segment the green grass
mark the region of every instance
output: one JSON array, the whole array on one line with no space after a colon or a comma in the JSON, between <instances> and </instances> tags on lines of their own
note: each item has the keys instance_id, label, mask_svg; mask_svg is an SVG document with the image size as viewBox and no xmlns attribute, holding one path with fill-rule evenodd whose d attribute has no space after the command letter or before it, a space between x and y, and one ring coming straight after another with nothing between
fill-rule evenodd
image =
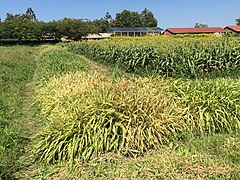
<instances>
[{"instance_id":1,"label":"green grass","mask_svg":"<svg viewBox=\"0 0 240 180\"><path fill-rule=\"evenodd\" d=\"M39 134L34 152L36 156L38 167L34 166L26 170L27 176L21 176L25 179L32 178L93 179L149 179L153 178L164 179L195 179L200 178L205 179L230 178L237 179L239 175L239 128L239 76L237 71L228 71L223 74L217 73L195 79L158 78L154 77L139 78L127 75L118 69L110 68L102 75L96 73L91 76L92 70L82 73L82 69L76 70L77 65L72 68L71 62L77 63L69 58L68 68L59 71L49 70L53 73L36 92L36 99L40 105L40 116L46 123L46 128ZM53 58L59 59L57 53L50 58L42 54L46 59L39 62L47 65L49 60L55 64L49 69L55 69L59 64ZM124 153L129 152L141 152L133 159L134 153ZM60 66L66 62L64 58L60 60ZM62 55L63 57L76 57L70 53L69 56ZM60 50L64 55L69 53ZM42 73L48 72L48 67Z\"/></svg>"},{"instance_id":2,"label":"green grass","mask_svg":"<svg viewBox=\"0 0 240 180\"><path fill-rule=\"evenodd\" d=\"M0 178L10 178L13 172L17 170L18 166L19 166L18 159L24 150L24 145L26 145L28 138L27 134L22 130L20 124L23 122L20 122L23 112L21 112L21 107L22 97L25 86L32 78L34 72L35 66L34 55L36 48L31 47L19 46L14 46L12 47L0 47L0 112Z\"/></svg>"},{"instance_id":3,"label":"green grass","mask_svg":"<svg viewBox=\"0 0 240 180\"><path fill-rule=\"evenodd\" d=\"M2 178L11 179L13 174L20 179L231 179L240 179L240 162L239 107L239 71L230 71L223 73L213 73L198 79L150 78L138 78L124 72L118 68L106 66L99 67L91 62L87 62L81 57L58 47L43 48L37 54L38 66L37 72L38 84L36 93L48 95L46 97L42 96L39 112L43 114L36 121L42 121L46 127L44 131L39 130L42 137L43 147L34 150L31 143L28 148L40 154L45 150L49 153L48 160L44 162L35 162L32 153L18 160L25 150L24 146L29 142L29 133L22 129L22 124L28 121L23 115L25 110L21 108L24 88L31 78L35 69L34 55L37 49L21 46L15 47L2 47L0 57L1 111L0 130L0 170ZM92 141L101 137L101 128L97 131L94 124L99 125L103 119L103 126L109 128L107 122L109 118L123 123L128 122L128 116L139 123L143 122L146 126L153 125L157 126L157 123L150 123L149 112L154 115L158 112L150 107L162 102L162 116L166 114L165 110L181 115L180 119L191 127L180 133L173 130L174 126L170 126L164 137L171 137L170 131L174 132L174 138L170 138L155 149L147 148L138 157L124 156L118 151L105 151L92 157L86 162L82 161L80 152L77 157L71 156L71 146L82 138L81 134L84 126L86 131L90 128L89 145ZM118 122L115 128L107 137L117 141L121 140L122 136L113 133L122 133ZM135 133L136 137L129 143L131 147L138 146L141 141L137 141L141 134ZM174 105L180 108L172 110L172 104L163 104L170 98L174 98ZM61 160L52 155L51 150L59 152ZM50 147L59 147L58 139L62 145L58 150ZM40 139L33 139L33 144L37 144ZM142 134L143 139L152 134ZM157 100L155 97L159 92L164 93L159 95ZM50 138L54 144L47 144ZM88 155L88 146L84 149ZM135 113L142 116L131 116ZM139 127L137 123L131 127ZM210 115L210 121L206 121ZM172 95L166 97L168 93ZM94 134L96 130L99 134ZM150 137L149 142L153 142ZM49 146L44 149L44 145Z\"/></svg>"},{"instance_id":4,"label":"green grass","mask_svg":"<svg viewBox=\"0 0 240 180\"><path fill-rule=\"evenodd\" d=\"M26 179L108 179L185 179L240 179L240 133L233 133L231 134L218 134L209 136L205 135L200 137L196 137L188 136L184 141L175 141L167 145L163 145L161 149L154 151L150 151L137 158L133 158L125 157L115 153L107 153L88 162L83 163L80 161L76 160L74 165L70 165L67 163L60 163L56 165L50 165L46 166L42 164L35 166L25 172L25 176L22 174L21 178Z\"/></svg>"},{"instance_id":5,"label":"green grass","mask_svg":"<svg viewBox=\"0 0 240 180\"><path fill-rule=\"evenodd\" d=\"M60 47L56 46L43 46L38 53L37 57L38 65L37 71L38 77L39 82L43 83L48 81L50 77L56 76L60 76L63 74L70 73L68 72L86 71L90 68L88 63L80 58L79 57L78 55L69 52Z\"/></svg>"}]
</instances>

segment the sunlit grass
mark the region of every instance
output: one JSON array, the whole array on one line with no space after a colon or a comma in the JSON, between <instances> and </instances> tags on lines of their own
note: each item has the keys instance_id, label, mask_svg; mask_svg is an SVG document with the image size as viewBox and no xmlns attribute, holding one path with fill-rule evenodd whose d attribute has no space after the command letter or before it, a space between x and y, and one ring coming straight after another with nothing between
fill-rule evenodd
<instances>
[{"instance_id":1,"label":"sunlit grass","mask_svg":"<svg viewBox=\"0 0 240 180\"><path fill-rule=\"evenodd\" d=\"M12 174L19 166L18 160L19 156L23 153L24 147L27 140L27 136L25 134L19 126L20 123L19 120L23 114L20 110L22 94L26 84L30 81L33 75L34 70L35 66L34 53L36 48L21 46L14 46L12 47L0 47L0 112L0 177L10 178Z\"/></svg>"}]
</instances>

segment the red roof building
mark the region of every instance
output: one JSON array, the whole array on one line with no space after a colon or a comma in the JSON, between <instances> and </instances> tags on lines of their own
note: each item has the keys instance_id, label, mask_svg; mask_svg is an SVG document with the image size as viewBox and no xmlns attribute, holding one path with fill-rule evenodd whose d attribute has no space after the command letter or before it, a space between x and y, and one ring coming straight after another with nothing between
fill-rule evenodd
<instances>
[{"instance_id":1,"label":"red roof building","mask_svg":"<svg viewBox=\"0 0 240 180\"><path fill-rule=\"evenodd\" d=\"M170 35L185 34L214 34L212 33L217 34L219 34L228 32L228 31L220 27L212 27L208 28L170 28L166 29L164 34L166 35Z\"/></svg>"},{"instance_id":2,"label":"red roof building","mask_svg":"<svg viewBox=\"0 0 240 180\"><path fill-rule=\"evenodd\" d=\"M228 26L224 28L224 29L233 34L240 34L240 26Z\"/></svg>"}]
</instances>

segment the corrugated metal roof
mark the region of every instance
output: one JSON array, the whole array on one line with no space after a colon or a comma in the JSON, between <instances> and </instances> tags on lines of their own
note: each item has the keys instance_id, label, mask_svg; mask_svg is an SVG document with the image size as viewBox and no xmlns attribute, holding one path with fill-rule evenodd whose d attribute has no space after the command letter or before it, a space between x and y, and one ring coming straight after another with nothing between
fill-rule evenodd
<instances>
[{"instance_id":1,"label":"corrugated metal roof","mask_svg":"<svg viewBox=\"0 0 240 180\"><path fill-rule=\"evenodd\" d=\"M167 30L175 34L180 33L210 33L223 32L227 32L226 30L220 27L212 27L208 28L168 28Z\"/></svg>"},{"instance_id":2,"label":"corrugated metal roof","mask_svg":"<svg viewBox=\"0 0 240 180\"><path fill-rule=\"evenodd\" d=\"M229 28L234 30L235 31L240 32L240 26L228 26L225 28Z\"/></svg>"},{"instance_id":3,"label":"corrugated metal roof","mask_svg":"<svg viewBox=\"0 0 240 180\"><path fill-rule=\"evenodd\" d=\"M156 31L162 31L164 30L158 27L148 28L150 27L114 27L112 28L111 28L107 31L110 32L141 32Z\"/></svg>"}]
</instances>

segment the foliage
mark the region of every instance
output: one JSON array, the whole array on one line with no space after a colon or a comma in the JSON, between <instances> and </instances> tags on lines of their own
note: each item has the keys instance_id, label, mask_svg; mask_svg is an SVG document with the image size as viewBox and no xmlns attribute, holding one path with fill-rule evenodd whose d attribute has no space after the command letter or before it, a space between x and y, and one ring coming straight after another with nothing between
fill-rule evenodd
<instances>
[{"instance_id":1,"label":"foliage","mask_svg":"<svg viewBox=\"0 0 240 180\"><path fill-rule=\"evenodd\" d=\"M106 33L108 31L109 27L109 21L106 19L100 18L102 19L97 19L93 21L93 24L98 28L98 32L101 33Z\"/></svg>"},{"instance_id":2,"label":"foliage","mask_svg":"<svg viewBox=\"0 0 240 180\"><path fill-rule=\"evenodd\" d=\"M239 18L237 19L236 20L236 24L240 26L240 18Z\"/></svg>"},{"instance_id":3,"label":"foliage","mask_svg":"<svg viewBox=\"0 0 240 180\"><path fill-rule=\"evenodd\" d=\"M38 23L23 19L19 18L20 19L8 20L4 22L1 22L0 31L0 35L1 39L10 39L25 40L29 40L38 39L38 41L41 37L41 31Z\"/></svg>"},{"instance_id":4,"label":"foliage","mask_svg":"<svg viewBox=\"0 0 240 180\"><path fill-rule=\"evenodd\" d=\"M41 106L41 115L47 119L48 125L46 129L39 135L40 139L35 149L36 156L38 160L48 163L54 163L61 160L72 161L76 158L87 160L94 156L98 156L104 152L113 151L119 151L124 154L141 154L151 148L158 148L161 143L171 139L175 132L181 128L174 113L174 103L170 102L168 97L165 97L163 93L156 93L161 90L150 89L147 84L149 80L133 80L137 82L122 81L118 84L113 84L107 81L106 77L102 77L98 74L91 76L84 73L66 75L58 79L53 79L44 87L38 90L36 99ZM146 87L138 88L143 85L141 81L145 81ZM159 117L160 113L166 114ZM173 112L169 114L166 112Z\"/></svg>"},{"instance_id":5,"label":"foliage","mask_svg":"<svg viewBox=\"0 0 240 180\"><path fill-rule=\"evenodd\" d=\"M37 20L36 14L35 13L32 9L31 7L26 10L26 14L29 18L29 20L36 22Z\"/></svg>"},{"instance_id":6,"label":"foliage","mask_svg":"<svg viewBox=\"0 0 240 180\"><path fill-rule=\"evenodd\" d=\"M206 24L196 23L195 26L195 28L208 28L208 25Z\"/></svg>"},{"instance_id":7,"label":"foliage","mask_svg":"<svg viewBox=\"0 0 240 180\"><path fill-rule=\"evenodd\" d=\"M213 71L219 71L237 68L239 68L240 51L239 40L238 38L185 38L181 39L175 38L157 38L150 38L114 39L107 41L74 43L68 44L63 44L63 46L67 46L71 51L83 54L93 59L109 63L115 64L129 71L141 71L146 70L149 72L170 76L196 77L202 74L207 74Z\"/></svg>"},{"instance_id":8,"label":"foliage","mask_svg":"<svg viewBox=\"0 0 240 180\"><path fill-rule=\"evenodd\" d=\"M53 38L58 38L58 39L64 36L70 36L75 38L76 39L81 39L81 37L89 33L93 33L98 31L97 27L92 23L90 22L83 22L82 20L78 19L70 19L66 18L62 20L51 22L46 23L42 22L35 22L19 18L18 19L10 20L4 21L6 22L1 22L0 31L0 38L3 39L9 39L28 40L39 39L37 40L48 38L48 37Z\"/></svg>"},{"instance_id":9,"label":"foliage","mask_svg":"<svg viewBox=\"0 0 240 180\"><path fill-rule=\"evenodd\" d=\"M145 8L142 12L141 14L143 23L143 27L157 27L157 23L158 23L157 19L154 18L154 14L152 12Z\"/></svg>"},{"instance_id":10,"label":"foliage","mask_svg":"<svg viewBox=\"0 0 240 180\"><path fill-rule=\"evenodd\" d=\"M79 19L75 19L65 18L63 19L55 22L49 23L53 26L55 26L55 28L52 28L52 31L48 31L49 33L53 33L58 38L60 38L64 36L71 36L77 39L81 39L81 37L87 35L88 33L92 33L97 32L97 29L92 22L85 22Z\"/></svg>"},{"instance_id":11,"label":"foliage","mask_svg":"<svg viewBox=\"0 0 240 180\"><path fill-rule=\"evenodd\" d=\"M138 12L136 12L128 10L124 10L120 13L117 13L116 16L115 21L114 19L111 23L111 27L156 27L157 25L157 21L154 17L153 13L148 10L145 8L140 15Z\"/></svg>"},{"instance_id":12,"label":"foliage","mask_svg":"<svg viewBox=\"0 0 240 180\"><path fill-rule=\"evenodd\" d=\"M38 21L35 13L32 8L28 8L25 14L17 14L7 13L6 16L5 21L1 22L0 20L0 39L3 39L28 40L60 39L64 36L68 36L76 40L81 40L82 37L88 34L94 33L107 32L109 28L114 26L127 27L142 27L140 26L149 27L157 27L157 21L154 17L153 13L146 9L140 14L137 12L132 12L128 10L125 10L121 13L117 13L116 19L112 19L112 16L107 12L104 18L93 20L94 21L80 19L66 18L60 20L49 22L44 22Z\"/></svg>"},{"instance_id":13,"label":"foliage","mask_svg":"<svg viewBox=\"0 0 240 180\"><path fill-rule=\"evenodd\" d=\"M108 19L110 18L109 13L106 20L99 20L100 24L93 22L89 21L85 21L81 19L75 19L65 18L61 20L50 22L38 22L35 14L32 8L28 8L25 14L18 14L14 15L10 13L6 13L6 18L4 22L0 22L0 39L8 39L27 40L31 40L35 39L39 40L49 38L57 38L59 39L64 36L69 36L75 38L76 40L81 39L81 37L89 33L94 33L104 31L108 28ZM104 22L107 26L103 25L102 22Z\"/></svg>"},{"instance_id":14,"label":"foliage","mask_svg":"<svg viewBox=\"0 0 240 180\"><path fill-rule=\"evenodd\" d=\"M11 174L19 168L19 164L18 160L20 156L24 151L24 146L27 144L28 140L26 137L26 132L23 131L19 125L19 120L22 116L22 113L20 109L22 97L22 92L25 86L32 78L35 66L33 52L35 49L27 47L14 47L1 47L0 62L0 127L0 178L7 179L12 179Z\"/></svg>"}]
</instances>

